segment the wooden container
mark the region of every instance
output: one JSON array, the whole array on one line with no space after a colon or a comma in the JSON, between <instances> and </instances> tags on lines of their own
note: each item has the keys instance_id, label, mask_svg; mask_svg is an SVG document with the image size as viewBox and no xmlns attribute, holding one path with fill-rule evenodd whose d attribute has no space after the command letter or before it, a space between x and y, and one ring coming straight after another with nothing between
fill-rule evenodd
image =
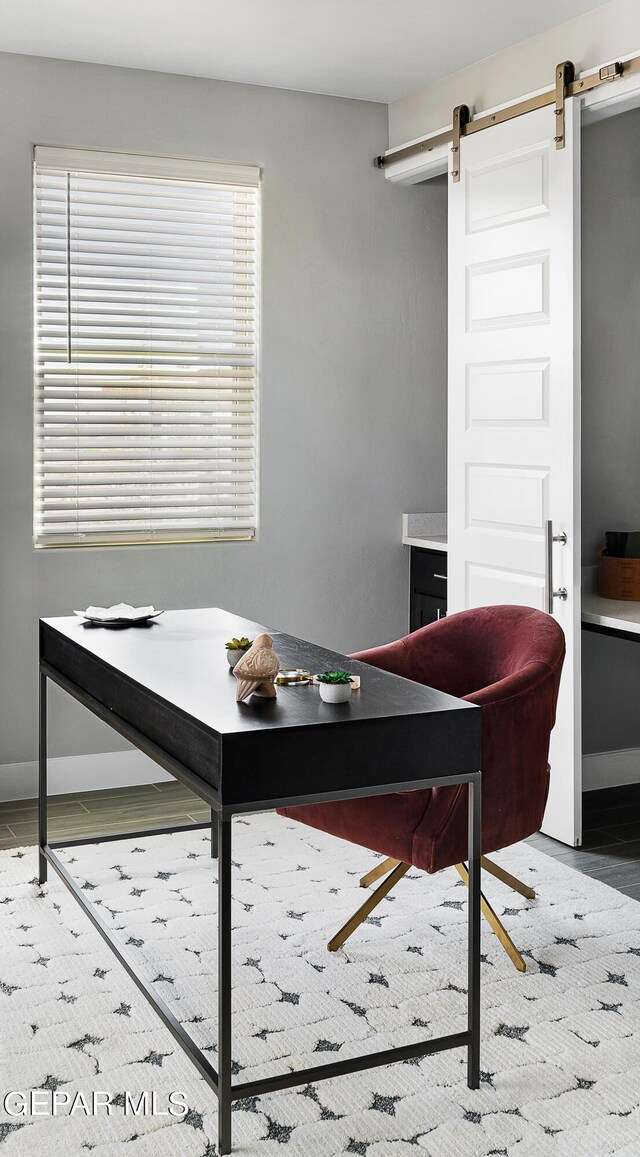
<instances>
[{"instance_id":1,"label":"wooden container","mask_svg":"<svg viewBox=\"0 0 640 1157\"><path fill-rule=\"evenodd\" d=\"M600 555L599 592L601 597L622 601L640 601L640 559L614 557L604 554Z\"/></svg>"}]
</instances>

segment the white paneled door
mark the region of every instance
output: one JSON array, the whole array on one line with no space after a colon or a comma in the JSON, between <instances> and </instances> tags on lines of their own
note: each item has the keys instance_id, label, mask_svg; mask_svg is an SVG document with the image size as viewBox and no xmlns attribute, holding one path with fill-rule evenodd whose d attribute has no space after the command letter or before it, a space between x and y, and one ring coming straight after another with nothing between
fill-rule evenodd
<instances>
[{"instance_id":1,"label":"white paneled door","mask_svg":"<svg viewBox=\"0 0 640 1157\"><path fill-rule=\"evenodd\" d=\"M566 598L552 597L553 613L565 632L567 652L551 749L551 786L543 831L573 846L581 840L579 442L579 105L571 98L566 104L565 148L556 149L554 109L551 105L461 139L459 183L449 180L449 339L448 512L449 564L448 601L450 610L511 602L547 610L550 591L566 591ZM549 520L555 537L566 533L567 543L553 542L549 566L546 546Z\"/></svg>"}]
</instances>

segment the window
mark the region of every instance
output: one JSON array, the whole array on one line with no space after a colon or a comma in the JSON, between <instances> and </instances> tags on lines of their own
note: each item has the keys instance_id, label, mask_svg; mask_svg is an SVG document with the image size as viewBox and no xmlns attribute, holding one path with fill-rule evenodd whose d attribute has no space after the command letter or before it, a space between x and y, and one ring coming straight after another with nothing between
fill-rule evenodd
<instances>
[{"instance_id":1,"label":"window","mask_svg":"<svg viewBox=\"0 0 640 1157\"><path fill-rule=\"evenodd\" d=\"M253 538L256 527L256 439L259 225L259 168L250 166L40 147L35 150L35 441L34 540L36 546L81 545Z\"/></svg>"}]
</instances>

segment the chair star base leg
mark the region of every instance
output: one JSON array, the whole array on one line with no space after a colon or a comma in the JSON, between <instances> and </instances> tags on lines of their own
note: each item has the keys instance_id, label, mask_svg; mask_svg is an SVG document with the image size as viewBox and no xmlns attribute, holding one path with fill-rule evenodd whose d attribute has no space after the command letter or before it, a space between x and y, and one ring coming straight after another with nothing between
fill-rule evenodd
<instances>
[{"instance_id":1,"label":"chair star base leg","mask_svg":"<svg viewBox=\"0 0 640 1157\"><path fill-rule=\"evenodd\" d=\"M375 908L408 870L411 865L403 862L396 862L396 865L384 881L367 899L354 914L328 943L327 947L330 952L337 951Z\"/></svg>"},{"instance_id":2,"label":"chair star base leg","mask_svg":"<svg viewBox=\"0 0 640 1157\"><path fill-rule=\"evenodd\" d=\"M483 855L481 858L481 867L500 881L527 899L535 899L536 895L535 891L527 885L498 865Z\"/></svg>"},{"instance_id":3,"label":"chair star base leg","mask_svg":"<svg viewBox=\"0 0 640 1157\"><path fill-rule=\"evenodd\" d=\"M373 883L401 862L392 858L387 858L379 863L370 871L361 877L360 882L360 887L367 888Z\"/></svg>"},{"instance_id":4,"label":"chair star base leg","mask_svg":"<svg viewBox=\"0 0 640 1157\"><path fill-rule=\"evenodd\" d=\"M509 935L506 929L482 892L481 895L481 909L483 915L502 946L517 969L522 972L526 972L526 963ZM466 864L456 864L456 869L468 888L469 876Z\"/></svg>"},{"instance_id":5,"label":"chair star base leg","mask_svg":"<svg viewBox=\"0 0 640 1157\"><path fill-rule=\"evenodd\" d=\"M360 879L360 886L366 888L388 872L388 876L328 943L328 951L337 951L378 905L381 901L409 869L411 865L391 858L386 858L380 862ZM481 893L481 907L482 913L515 967L522 972L526 972L526 963L485 895ZM481 856L481 867L503 883L529 900L535 898L534 890L486 857ZM459 863L455 868L467 886L469 879L467 866Z\"/></svg>"}]
</instances>

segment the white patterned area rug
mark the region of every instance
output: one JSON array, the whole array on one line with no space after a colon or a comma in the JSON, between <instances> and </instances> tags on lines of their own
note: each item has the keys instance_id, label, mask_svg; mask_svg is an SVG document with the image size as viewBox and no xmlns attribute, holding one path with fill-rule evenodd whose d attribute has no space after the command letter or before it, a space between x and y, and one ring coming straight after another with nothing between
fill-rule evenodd
<instances>
[{"instance_id":1,"label":"white patterned area rug","mask_svg":"<svg viewBox=\"0 0 640 1157\"><path fill-rule=\"evenodd\" d=\"M483 1155L585 1157L640 1154L640 904L522 844L498 856L499 861L537 889L538 899L528 902L489 877L483 883L527 959L527 974L518 974L483 921L481 1090L467 1089L464 1049L236 1103L233 1114L234 1151L238 1156L329 1157L343 1153L371 1157L479 1157ZM357 878L375 862L368 852L269 814L234 821L234 1059L240 1082L463 1029L466 1015L466 893L453 868L432 878L412 870L338 955L326 952L326 940L365 897ZM30 848L0 853L0 1093L15 1092L8 1107L17 1110L17 1094L40 1088L39 1115L0 1114L0 1156L38 1153L73 1157L92 1152L98 1157L216 1157L216 1100L54 873L42 894L35 881L36 853ZM60 855L181 1021L216 1065L216 866L210 858L208 832L200 831L71 849ZM87 1116L80 1092L90 1112L93 1092L109 1093L112 1103ZM169 1094L183 1093L188 1113L169 1115ZM53 1093L69 1093L69 1104L51 1116Z\"/></svg>"}]
</instances>

